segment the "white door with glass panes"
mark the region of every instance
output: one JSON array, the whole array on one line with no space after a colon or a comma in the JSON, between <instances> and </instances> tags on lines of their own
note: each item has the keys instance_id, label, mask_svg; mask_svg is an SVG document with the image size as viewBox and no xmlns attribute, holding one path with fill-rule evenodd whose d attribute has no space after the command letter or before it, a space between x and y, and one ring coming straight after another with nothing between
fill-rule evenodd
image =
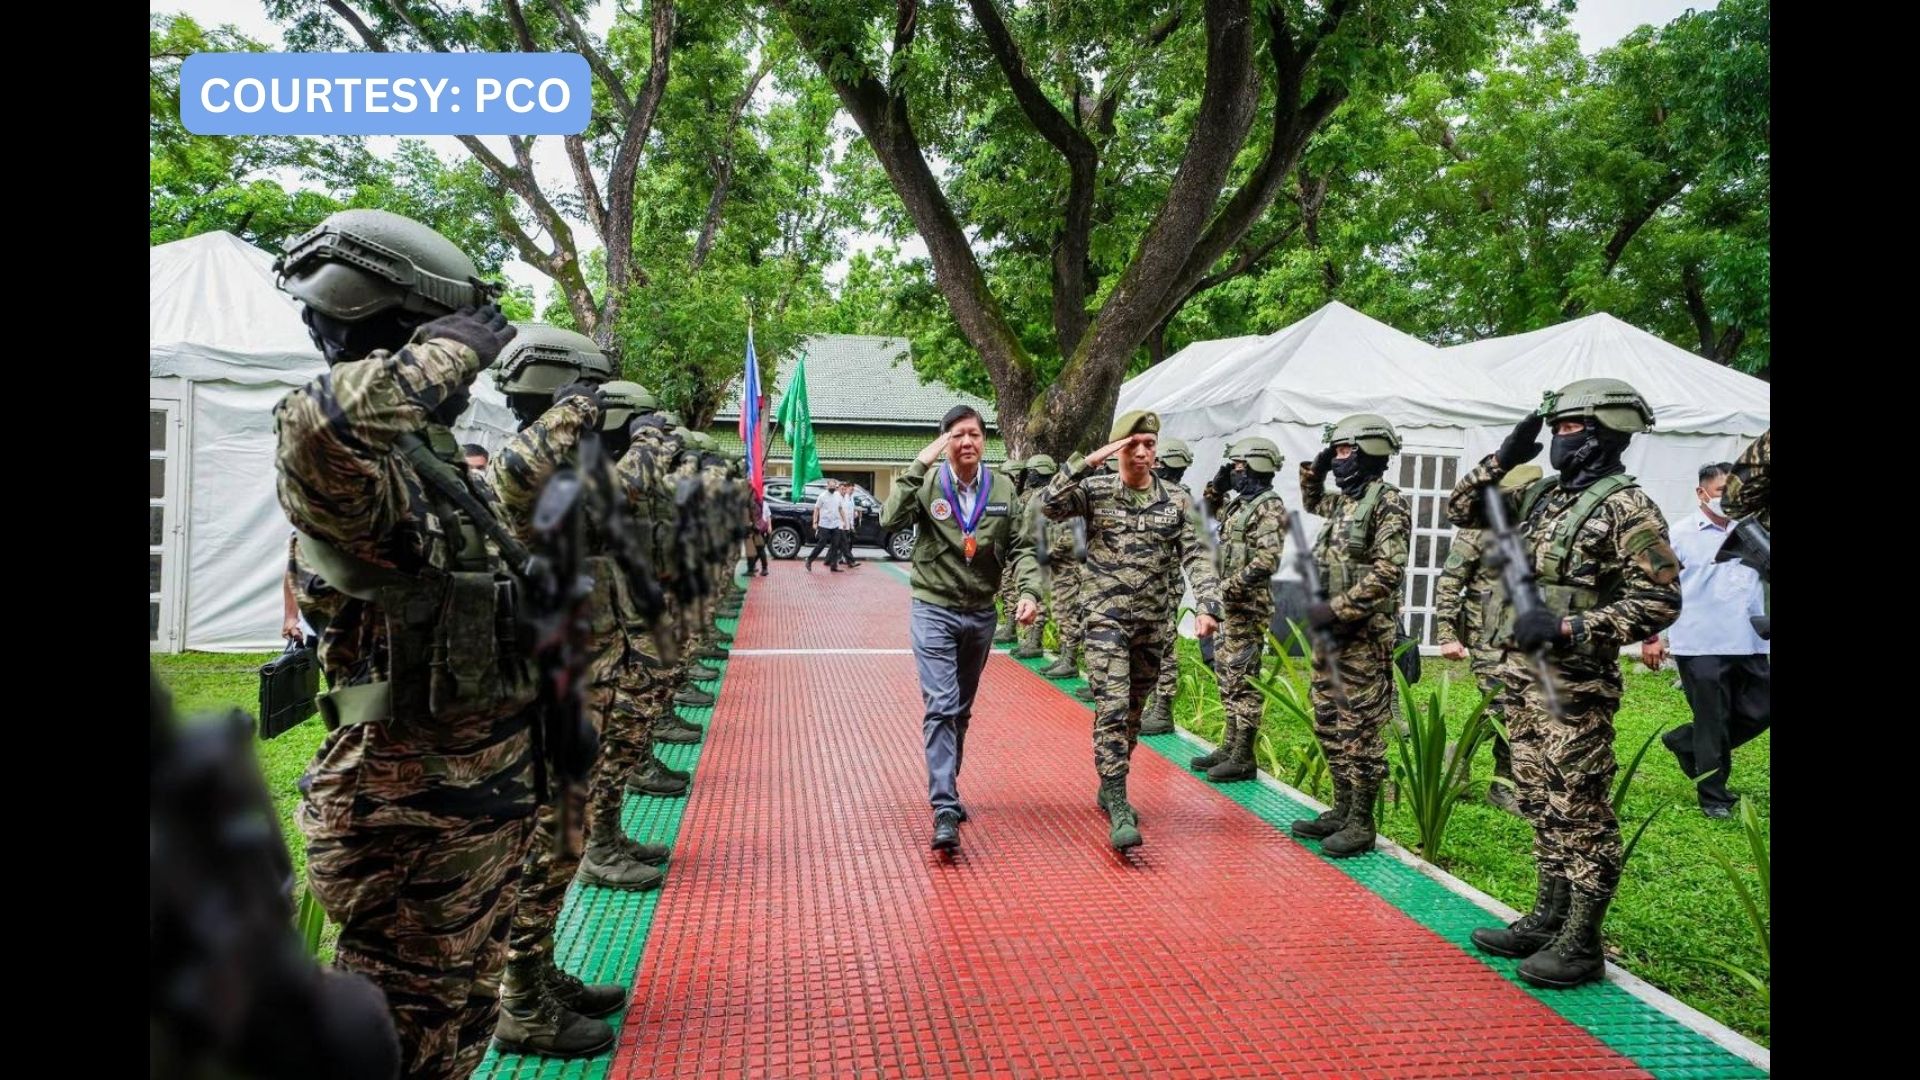
<instances>
[{"instance_id":1,"label":"white door with glass panes","mask_svg":"<svg viewBox=\"0 0 1920 1080\"><path fill-rule=\"evenodd\" d=\"M149 604L150 652L171 652L180 650L179 588L183 508L181 477L182 438L181 401L156 398L150 400L149 429L150 469L150 600Z\"/></svg>"},{"instance_id":2,"label":"white door with glass panes","mask_svg":"<svg viewBox=\"0 0 1920 1080\"><path fill-rule=\"evenodd\" d=\"M1448 496L1461 474L1460 447L1405 444L1388 474L1402 491L1409 505L1412 522L1408 561L1404 578L1401 621L1407 633L1421 644L1424 652L1432 649L1436 642L1434 612L1438 578L1446 563L1454 530L1445 513Z\"/></svg>"}]
</instances>

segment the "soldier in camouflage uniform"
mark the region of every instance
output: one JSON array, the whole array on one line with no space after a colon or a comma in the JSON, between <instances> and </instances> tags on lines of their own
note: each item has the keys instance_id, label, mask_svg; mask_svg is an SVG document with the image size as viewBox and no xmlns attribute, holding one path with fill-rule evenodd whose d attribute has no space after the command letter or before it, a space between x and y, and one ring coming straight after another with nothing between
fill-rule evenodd
<instances>
[{"instance_id":1,"label":"soldier in camouflage uniform","mask_svg":"<svg viewBox=\"0 0 1920 1080\"><path fill-rule=\"evenodd\" d=\"M1770 428L1745 450L1735 462L1722 497L1722 506L1726 514L1733 519L1757 517L1762 527L1770 530Z\"/></svg>"},{"instance_id":2,"label":"soldier in camouflage uniform","mask_svg":"<svg viewBox=\"0 0 1920 1080\"><path fill-rule=\"evenodd\" d=\"M1285 458L1275 443L1262 437L1249 437L1228 447L1232 486L1222 502L1223 518L1219 540L1221 590L1224 609L1222 637L1215 654L1217 679L1228 722L1222 746L1211 753L1195 757L1190 764L1216 783L1255 778L1254 747L1264 710L1264 698L1249 680L1260 673L1264 646L1273 611L1272 576L1277 572L1288 528L1287 512L1272 483Z\"/></svg>"},{"instance_id":3,"label":"soldier in camouflage uniform","mask_svg":"<svg viewBox=\"0 0 1920 1080\"><path fill-rule=\"evenodd\" d=\"M1392 653L1411 529L1409 506L1399 489L1382 478L1389 459L1400 448L1400 439L1384 417L1357 413L1326 429L1327 444L1313 462L1301 466L1300 481L1304 510L1327 519L1315 543L1314 556L1327 600L1315 600L1308 610L1309 625L1339 642L1338 659L1316 654L1311 688L1316 734L1324 752L1335 789L1335 806L1317 817L1293 823L1293 835L1321 840L1323 854L1345 858L1371 850L1375 842L1374 806L1387 771L1383 728L1393 708ZM1325 491L1329 475L1336 481L1337 493Z\"/></svg>"},{"instance_id":4,"label":"soldier in camouflage uniform","mask_svg":"<svg viewBox=\"0 0 1920 1080\"><path fill-rule=\"evenodd\" d=\"M1053 531L1052 527L1043 524L1045 519L1041 505L1047 485L1058 470L1053 457L1037 453L1025 461L1025 476L1019 488L1020 505L1018 525L1025 535L1034 536L1038 530ZM1019 645L1010 655L1018 659L1036 659L1044 656L1044 630L1048 599L1042 596L1040 617L1021 629Z\"/></svg>"},{"instance_id":5,"label":"soldier in camouflage uniform","mask_svg":"<svg viewBox=\"0 0 1920 1080\"><path fill-rule=\"evenodd\" d=\"M1654 501L1625 474L1621 458L1633 434L1653 427L1652 410L1631 386L1616 379L1587 379L1570 384L1518 425L1495 454L1462 478L1450 497L1449 516L1458 527L1485 527L1484 489L1539 453L1543 420L1552 433L1551 465L1558 473L1515 493L1500 495L1536 574L1544 606L1517 617L1510 602L1491 615L1496 641L1506 650L1499 673L1521 809L1534 828L1538 886L1535 909L1505 928L1475 930L1474 944L1495 956L1524 957L1520 976L1538 987L1565 988L1604 977L1601 927L1620 875L1622 855L1618 825L1610 800L1616 770L1613 719L1623 691L1619 651L1669 626L1680 613L1679 567L1663 516ZM1530 657L1543 653L1559 709L1554 715Z\"/></svg>"},{"instance_id":6,"label":"soldier in camouflage uniform","mask_svg":"<svg viewBox=\"0 0 1920 1080\"><path fill-rule=\"evenodd\" d=\"M1456 530L1445 566L1437 582L1435 604L1436 636L1441 656L1451 660L1470 659L1470 668L1489 705L1489 712L1497 718L1502 689L1495 676L1503 660L1502 650L1494 641L1486 617L1498 590L1503 589L1500 573L1485 556L1488 539L1483 529L1461 528ZM1485 795L1489 804L1519 816L1508 741L1496 731L1493 737L1494 778ZM1542 477L1539 467L1526 464L1511 471L1499 481L1502 491L1518 492Z\"/></svg>"},{"instance_id":7,"label":"soldier in camouflage uniform","mask_svg":"<svg viewBox=\"0 0 1920 1080\"><path fill-rule=\"evenodd\" d=\"M1183 568L1197 598L1196 633L1203 638L1213 634L1221 609L1217 578L1196 530L1198 518L1188 494L1153 476L1159 421L1154 413L1133 411L1120 416L1112 430L1113 442L1050 481L1042 506L1047 518L1063 522L1078 516L1088 522L1085 610L1089 678L1096 696L1093 736L1095 764L1101 781L1098 803L1109 814L1111 846L1121 851L1141 844L1137 814L1127 800L1126 780L1145 702L1157 682L1171 612L1179 594L1164 587L1175 566ZM1118 473L1102 471L1104 462L1121 454Z\"/></svg>"},{"instance_id":8,"label":"soldier in camouflage uniform","mask_svg":"<svg viewBox=\"0 0 1920 1080\"><path fill-rule=\"evenodd\" d=\"M997 645L1015 643L1017 637L1013 614L1018 602L1018 583L1009 567L1004 573L997 598L1000 611L992 642ZM1027 471L1026 460L1017 458L1008 458L998 471L1009 478L1017 492L1023 489Z\"/></svg>"},{"instance_id":9,"label":"soldier in camouflage uniform","mask_svg":"<svg viewBox=\"0 0 1920 1080\"><path fill-rule=\"evenodd\" d=\"M1167 734L1173 732L1172 708L1177 696L1179 676L1178 651L1178 631L1179 611L1177 603L1167 635L1167 644L1155 690L1143 711L1140 730L1142 734ZM1157 443L1155 475L1165 483L1187 494L1191 500L1192 492L1180 481L1192 463L1191 450L1183 440L1166 435ZM1178 570L1174 570L1165 585L1176 597L1183 594Z\"/></svg>"},{"instance_id":10,"label":"soldier in camouflage uniform","mask_svg":"<svg viewBox=\"0 0 1920 1080\"><path fill-rule=\"evenodd\" d=\"M610 718L588 787L588 843L578 876L582 882L631 890L650 889L661 881L660 869L669 853L664 845L639 842L625 833L620 820L627 780L633 776L639 794L673 796L687 791L686 776L668 772L652 754L655 741L698 742L700 729L673 716L670 701L672 673L659 643L665 632L629 601L622 605L620 619L627 643L616 681ZM619 381L605 383L602 436L632 516L630 528L664 592L671 585L662 570L672 562L672 495L665 487L663 469L671 456L661 446L653 395L638 383ZM631 584L624 595L629 596L639 588Z\"/></svg>"},{"instance_id":11,"label":"soldier in camouflage uniform","mask_svg":"<svg viewBox=\"0 0 1920 1080\"><path fill-rule=\"evenodd\" d=\"M1058 629L1055 663L1040 672L1048 678L1072 678L1080 674L1084 626L1083 586L1086 572L1076 547L1073 531L1064 525L1046 529L1050 571L1048 606ZM1045 512L1044 491L1041 505L1042 515L1052 520L1054 516ZM1054 480L1064 473L1056 472Z\"/></svg>"},{"instance_id":12,"label":"soldier in camouflage uniform","mask_svg":"<svg viewBox=\"0 0 1920 1080\"><path fill-rule=\"evenodd\" d=\"M293 242L275 268L329 365L328 371L287 395L276 408L278 498L300 537L298 558L317 573L303 576L300 603L323 632L318 650L330 690L318 699L329 732L303 779L298 821L307 843L309 885L340 931L335 963L380 985L400 1038L405 1077L464 1079L477 1067L495 1023L508 928L535 803L528 710L537 693L535 672L519 643L501 632L519 613L499 610L512 574L489 535L506 536L484 490L472 484L449 425L466 408L471 382L514 336L469 257L425 225L384 211L350 210L332 215ZM456 656L493 658L452 670L430 666L441 648ZM307 595L307 579L326 581L327 596ZM450 607L472 617L443 619Z\"/></svg>"},{"instance_id":13,"label":"soldier in camouflage uniform","mask_svg":"<svg viewBox=\"0 0 1920 1080\"><path fill-rule=\"evenodd\" d=\"M618 1010L626 1000L625 988L615 984L587 985L554 965L553 937L565 895L581 861L584 806L579 790L564 787L538 812L534 839L525 856L521 887L514 913L495 1042L507 1052L574 1058L610 1047L615 1033L602 1017ZM531 543L533 511L541 489L558 470L577 465L580 441L598 431L605 405L597 387L613 375L613 363L593 340L568 329L536 323L522 323L513 344L503 353L495 378L521 428L493 458L490 468L508 526L522 543ZM591 540L584 569L595 582L589 609L591 661L584 711L597 734L607 731L619 675L629 646L620 618L621 576L613 559ZM626 865L608 873L657 886L659 871L623 855ZM560 799L570 800L565 812L574 827L560 833Z\"/></svg>"}]
</instances>

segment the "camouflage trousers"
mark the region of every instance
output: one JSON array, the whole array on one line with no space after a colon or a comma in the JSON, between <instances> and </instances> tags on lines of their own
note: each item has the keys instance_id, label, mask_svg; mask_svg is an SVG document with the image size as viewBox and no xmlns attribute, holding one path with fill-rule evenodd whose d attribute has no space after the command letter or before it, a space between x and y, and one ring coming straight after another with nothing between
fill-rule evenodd
<instances>
[{"instance_id":1,"label":"camouflage trousers","mask_svg":"<svg viewBox=\"0 0 1920 1080\"><path fill-rule=\"evenodd\" d=\"M1086 676L1094 697L1093 746L1096 771L1103 780L1126 778L1131 754L1138 740L1142 709L1157 681L1166 646L1167 619L1156 610L1139 617L1117 617L1105 612L1089 613L1085 628Z\"/></svg>"},{"instance_id":2,"label":"camouflage trousers","mask_svg":"<svg viewBox=\"0 0 1920 1080\"><path fill-rule=\"evenodd\" d=\"M334 961L338 968L368 976L384 993L399 1036L404 1076L410 1080L466 1080L483 1058L498 1018L498 989L507 957L507 937L532 822L520 820L476 820L457 828L383 828L308 838L308 881L324 910L341 928Z\"/></svg>"},{"instance_id":3,"label":"camouflage trousers","mask_svg":"<svg viewBox=\"0 0 1920 1080\"><path fill-rule=\"evenodd\" d=\"M519 897L513 913L508 954L509 961L542 961L552 953L554 933L567 890L577 871L584 850L586 815L586 792L579 787L559 784L549 771L550 798L538 808L531 845L526 849ZM606 631L591 665L585 705L594 730L604 736L608 729L629 639L616 629ZM566 833L562 836L559 806L566 799Z\"/></svg>"},{"instance_id":4,"label":"camouflage trousers","mask_svg":"<svg viewBox=\"0 0 1920 1080\"><path fill-rule=\"evenodd\" d=\"M1003 570L1000 586L997 595L1000 606L996 629L996 634L1014 627L1014 614L1017 607L1019 596L1017 577L1010 565Z\"/></svg>"},{"instance_id":5,"label":"camouflage trousers","mask_svg":"<svg viewBox=\"0 0 1920 1080\"><path fill-rule=\"evenodd\" d=\"M1178 655L1178 635L1179 608L1177 603L1168 623L1167 645L1163 654L1159 677L1156 686L1156 693L1166 699L1170 706L1177 698L1179 672ZM1180 596L1185 586L1177 572L1167 583L1169 595Z\"/></svg>"},{"instance_id":6,"label":"camouflage trousers","mask_svg":"<svg viewBox=\"0 0 1920 1080\"><path fill-rule=\"evenodd\" d=\"M1050 603L1044 597L1036 601L1039 612L1034 621L1026 626L1017 628L1019 647L1031 652L1042 651L1044 640L1044 631L1049 615ZM1019 594L1016 587L1012 606L1006 609L1009 620L1012 616L1012 612L1017 609Z\"/></svg>"},{"instance_id":7,"label":"camouflage trousers","mask_svg":"<svg viewBox=\"0 0 1920 1080\"><path fill-rule=\"evenodd\" d=\"M1504 687L1502 706L1511 737L1512 765L1520 810L1534 830L1534 852L1539 874L1567 879L1582 893L1611 897L1617 887L1623 859L1620 829L1610 800L1617 767L1613 718L1622 696L1617 669L1588 678L1563 674L1557 681L1561 719L1549 714L1535 675L1524 657L1514 653L1499 671Z\"/></svg>"},{"instance_id":8,"label":"camouflage trousers","mask_svg":"<svg viewBox=\"0 0 1920 1080\"><path fill-rule=\"evenodd\" d=\"M1215 648L1215 672L1227 721L1226 735L1230 738L1243 730L1258 733L1264 710L1264 697L1249 679L1260 674L1265 644L1265 635L1271 616L1270 604L1227 607L1220 625L1220 636Z\"/></svg>"},{"instance_id":9,"label":"camouflage trousers","mask_svg":"<svg viewBox=\"0 0 1920 1080\"><path fill-rule=\"evenodd\" d=\"M1079 563L1057 558L1052 565L1050 608L1059 628L1058 653L1063 656L1070 656L1084 645L1086 614L1082 601L1084 570Z\"/></svg>"},{"instance_id":10,"label":"camouflage trousers","mask_svg":"<svg viewBox=\"0 0 1920 1080\"><path fill-rule=\"evenodd\" d=\"M1487 710L1490 717L1498 718L1505 724L1504 685L1497 673L1498 658L1484 663L1476 653L1471 666L1478 687L1488 701ZM1494 730L1491 735L1494 775L1511 779L1513 775L1511 750L1508 740Z\"/></svg>"},{"instance_id":11,"label":"camouflage trousers","mask_svg":"<svg viewBox=\"0 0 1920 1080\"><path fill-rule=\"evenodd\" d=\"M671 709L672 672L656 654L653 641L642 634L630 638L615 683L611 709L588 784L587 824L590 835L599 819L610 816L615 830L619 830L627 775L652 753L654 723Z\"/></svg>"},{"instance_id":12,"label":"camouflage trousers","mask_svg":"<svg viewBox=\"0 0 1920 1080\"><path fill-rule=\"evenodd\" d=\"M1325 754L1331 776L1351 785L1378 784L1387 776L1383 725L1388 722L1394 702L1394 686L1391 659L1395 633L1392 621L1376 618L1363 632L1341 642L1336 668L1346 701L1341 705L1322 666L1322 658L1316 655L1311 687L1315 734Z\"/></svg>"}]
</instances>

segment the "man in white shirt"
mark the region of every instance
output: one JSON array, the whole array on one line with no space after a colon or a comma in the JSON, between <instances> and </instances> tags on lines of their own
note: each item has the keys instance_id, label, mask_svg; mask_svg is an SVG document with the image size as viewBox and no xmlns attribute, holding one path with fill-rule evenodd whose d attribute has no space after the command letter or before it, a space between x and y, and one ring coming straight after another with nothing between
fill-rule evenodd
<instances>
[{"instance_id":1,"label":"man in white shirt","mask_svg":"<svg viewBox=\"0 0 1920 1080\"><path fill-rule=\"evenodd\" d=\"M813 519L817 537L816 546L805 561L806 569L810 572L814 561L825 551L829 572L839 572L838 563L842 555L839 540L840 532L845 525L846 503L839 493L840 483L828 478L824 491L814 504Z\"/></svg>"},{"instance_id":2,"label":"man in white shirt","mask_svg":"<svg viewBox=\"0 0 1920 1080\"><path fill-rule=\"evenodd\" d=\"M1736 561L1714 562L1732 524L1719 505L1732 465L1718 462L1699 470L1698 511L1674 526L1671 542L1681 562L1682 611L1668 631L1665 644L1655 638L1642 646L1642 661L1657 668L1668 651L1674 655L1694 720L1662 737L1687 776L1696 778L1700 807L1709 818L1727 818L1737 799L1726 787L1731 771L1731 752L1770 727L1770 645L1753 631L1750 616L1765 614L1764 588L1756 571Z\"/></svg>"}]
</instances>

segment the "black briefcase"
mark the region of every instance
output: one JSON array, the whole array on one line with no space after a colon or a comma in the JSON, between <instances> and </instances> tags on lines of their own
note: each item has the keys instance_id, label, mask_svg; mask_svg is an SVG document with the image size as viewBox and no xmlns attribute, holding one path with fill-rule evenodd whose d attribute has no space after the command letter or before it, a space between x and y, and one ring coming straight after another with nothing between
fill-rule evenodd
<instances>
[{"instance_id":1,"label":"black briefcase","mask_svg":"<svg viewBox=\"0 0 1920 1080\"><path fill-rule=\"evenodd\" d=\"M319 688L319 664L314 640L310 638L300 642L290 642L284 653L260 668L259 711L259 734L261 739L272 739L302 723L317 712L316 699Z\"/></svg>"}]
</instances>

